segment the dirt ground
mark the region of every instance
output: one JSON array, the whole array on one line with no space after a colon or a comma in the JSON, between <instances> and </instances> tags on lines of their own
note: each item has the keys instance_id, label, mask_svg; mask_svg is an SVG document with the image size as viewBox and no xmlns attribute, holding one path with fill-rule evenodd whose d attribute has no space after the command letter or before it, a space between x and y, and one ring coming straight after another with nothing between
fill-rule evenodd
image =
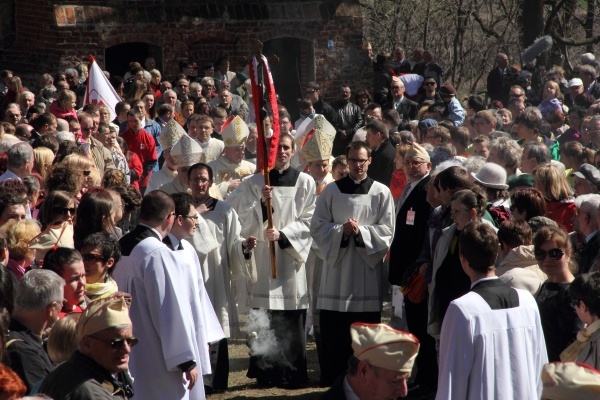
<instances>
[{"instance_id":1,"label":"dirt ground","mask_svg":"<svg viewBox=\"0 0 600 400\"><path fill-rule=\"evenodd\" d=\"M319 399L327 389L318 387L320 373L314 338L311 336L307 336L307 357L309 381L307 387L295 390L275 388L266 388L258 387L255 380L246 377L246 373L249 361L249 350L244 339L229 339L229 346L230 368L229 383L229 389L224 393L214 394L206 396L210 400L241 399L255 399L259 398L276 400L280 399L305 400ZM391 308L388 303L385 303L382 318L382 322L389 322L391 314ZM240 315L240 320L246 320L247 315Z\"/></svg>"}]
</instances>

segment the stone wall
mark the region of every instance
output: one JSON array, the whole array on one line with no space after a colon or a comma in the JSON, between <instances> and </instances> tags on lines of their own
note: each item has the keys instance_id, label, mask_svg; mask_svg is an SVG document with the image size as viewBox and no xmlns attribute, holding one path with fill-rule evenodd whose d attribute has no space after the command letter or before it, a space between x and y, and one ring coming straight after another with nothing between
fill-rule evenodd
<instances>
[{"instance_id":1,"label":"stone wall","mask_svg":"<svg viewBox=\"0 0 600 400\"><path fill-rule=\"evenodd\" d=\"M302 85L313 78L322 84L326 97L336 91L342 82L349 82L352 88L369 87L372 81L370 66L360 51L362 40L362 22L358 0L342 1L337 0L281 1L268 0L258 1L231 0L211 1L176 0L73 0L69 1L29 0L0 5L0 46L5 48L0 54L0 68L13 70L27 81L44 72L54 72L86 60L87 54L93 54L100 65L104 65L106 48L129 42L140 42L159 46L162 50L163 74L167 77L175 77L179 60L192 58L200 64L227 53L231 56L231 70L242 70L252 53L251 44L255 38L265 42L273 39L289 37L312 43L313 49L303 46L300 67L303 71L313 71L302 76ZM7 10L14 19L14 34L10 33L12 19L1 12Z\"/></svg>"}]
</instances>

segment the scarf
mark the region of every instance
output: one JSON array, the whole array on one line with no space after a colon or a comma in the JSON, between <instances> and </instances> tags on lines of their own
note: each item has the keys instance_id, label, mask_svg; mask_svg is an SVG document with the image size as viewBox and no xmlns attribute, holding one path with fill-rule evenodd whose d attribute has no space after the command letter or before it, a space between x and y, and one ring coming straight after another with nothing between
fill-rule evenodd
<instances>
[{"instance_id":1,"label":"scarf","mask_svg":"<svg viewBox=\"0 0 600 400\"><path fill-rule=\"evenodd\" d=\"M575 342L570 345L560 354L560 358L562 362L575 361L577 357L581 351L586 345L590 339L591 335L595 332L600 329L600 319L590 324L583 329L578 332Z\"/></svg>"},{"instance_id":2,"label":"scarf","mask_svg":"<svg viewBox=\"0 0 600 400\"><path fill-rule=\"evenodd\" d=\"M85 292L86 296L93 300L101 298L105 298L117 292L118 288L116 282L109 278L108 282L100 283L91 283L85 285Z\"/></svg>"}]
</instances>

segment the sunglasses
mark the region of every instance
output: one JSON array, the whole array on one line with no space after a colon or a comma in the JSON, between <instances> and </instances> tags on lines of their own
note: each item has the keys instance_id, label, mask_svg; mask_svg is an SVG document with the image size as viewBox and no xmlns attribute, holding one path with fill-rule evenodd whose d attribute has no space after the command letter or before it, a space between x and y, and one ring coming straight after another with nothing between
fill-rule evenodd
<instances>
[{"instance_id":1,"label":"sunglasses","mask_svg":"<svg viewBox=\"0 0 600 400\"><path fill-rule=\"evenodd\" d=\"M435 82L425 82L424 81L423 86L431 86L435 85Z\"/></svg>"},{"instance_id":2,"label":"sunglasses","mask_svg":"<svg viewBox=\"0 0 600 400\"><path fill-rule=\"evenodd\" d=\"M82 258L84 262L89 262L93 261L98 262L104 262L105 260L105 258L103 256L91 253L87 253L89 254L82 254Z\"/></svg>"},{"instance_id":3,"label":"sunglasses","mask_svg":"<svg viewBox=\"0 0 600 400\"><path fill-rule=\"evenodd\" d=\"M130 338L120 339L109 340L105 340L92 336L88 336L90 337L97 340L110 345L112 349L119 349L123 347L125 343L127 343L129 347L133 347L138 344L139 340L139 339L134 337Z\"/></svg>"},{"instance_id":4,"label":"sunglasses","mask_svg":"<svg viewBox=\"0 0 600 400\"><path fill-rule=\"evenodd\" d=\"M536 260L541 261L545 260L547 256L551 259L554 260L559 260L564 256L565 252L564 250L557 248L553 248L555 249L550 249L549 251L545 251L540 249L536 249L534 252L535 258Z\"/></svg>"},{"instance_id":5,"label":"sunglasses","mask_svg":"<svg viewBox=\"0 0 600 400\"><path fill-rule=\"evenodd\" d=\"M73 208L63 207L65 208L58 207L53 209L59 214L66 214L70 213L72 215L75 213L76 209L77 208L71 207Z\"/></svg>"}]
</instances>

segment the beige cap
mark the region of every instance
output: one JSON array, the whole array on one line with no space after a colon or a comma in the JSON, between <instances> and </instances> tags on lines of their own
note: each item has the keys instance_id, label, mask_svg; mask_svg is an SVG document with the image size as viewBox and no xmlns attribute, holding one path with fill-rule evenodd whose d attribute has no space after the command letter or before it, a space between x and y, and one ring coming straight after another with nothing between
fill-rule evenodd
<instances>
[{"instance_id":1,"label":"beige cap","mask_svg":"<svg viewBox=\"0 0 600 400\"><path fill-rule=\"evenodd\" d=\"M554 362L544 366L542 373L543 392L542 399L557 400L581 400L600 399L600 372L583 363L567 362L563 363L559 362Z\"/></svg>"},{"instance_id":2,"label":"beige cap","mask_svg":"<svg viewBox=\"0 0 600 400\"><path fill-rule=\"evenodd\" d=\"M201 162L203 151L199 143L188 135L184 134L171 149L171 156L177 166L180 167L191 166L197 163Z\"/></svg>"},{"instance_id":3,"label":"beige cap","mask_svg":"<svg viewBox=\"0 0 600 400\"><path fill-rule=\"evenodd\" d=\"M317 115L307 127L308 133L305 137L301 146L301 151L307 162L311 162L325 160L329 160L331 154L336 132L335 128L321 115Z\"/></svg>"},{"instance_id":4,"label":"beige cap","mask_svg":"<svg viewBox=\"0 0 600 400\"><path fill-rule=\"evenodd\" d=\"M247 138L249 134L249 129L243 119L238 116L230 116L227 120L223 125L220 133L223 139L224 145L226 147L234 147L238 146L245 145Z\"/></svg>"},{"instance_id":5,"label":"beige cap","mask_svg":"<svg viewBox=\"0 0 600 400\"><path fill-rule=\"evenodd\" d=\"M430 162L430 157L427 151L420 145L416 143L413 143L410 149L408 149L405 155L405 159L410 158L420 158L428 162Z\"/></svg>"},{"instance_id":6,"label":"beige cap","mask_svg":"<svg viewBox=\"0 0 600 400\"><path fill-rule=\"evenodd\" d=\"M129 314L129 310L123 295L116 295L110 297L99 299L89 303L83 312L77 324L78 337L88 336L108 328L127 326L132 324Z\"/></svg>"},{"instance_id":7,"label":"beige cap","mask_svg":"<svg viewBox=\"0 0 600 400\"><path fill-rule=\"evenodd\" d=\"M171 119L162 129L161 133L158 138L158 140L163 149L167 149L173 147L175 144L182 136L186 134L185 130L181 126L175 119Z\"/></svg>"},{"instance_id":8,"label":"beige cap","mask_svg":"<svg viewBox=\"0 0 600 400\"><path fill-rule=\"evenodd\" d=\"M49 226L43 231L29 242L28 247L36 250L36 259L43 260L46 253L51 249L61 247L74 248L74 243L73 236L74 234L72 222L69 220L59 224Z\"/></svg>"},{"instance_id":9,"label":"beige cap","mask_svg":"<svg viewBox=\"0 0 600 400\"><path fill-rule=\"evenodd\" d=\"M352 349L353 347L355 357L362 361L366 361L371 365L394 371L405 372L411 372L415 360L419 349L419 342L415 336L410 333L396 330L387 325L383 324L354 323L351 327Z\"/></svg>"}]
</instances>

